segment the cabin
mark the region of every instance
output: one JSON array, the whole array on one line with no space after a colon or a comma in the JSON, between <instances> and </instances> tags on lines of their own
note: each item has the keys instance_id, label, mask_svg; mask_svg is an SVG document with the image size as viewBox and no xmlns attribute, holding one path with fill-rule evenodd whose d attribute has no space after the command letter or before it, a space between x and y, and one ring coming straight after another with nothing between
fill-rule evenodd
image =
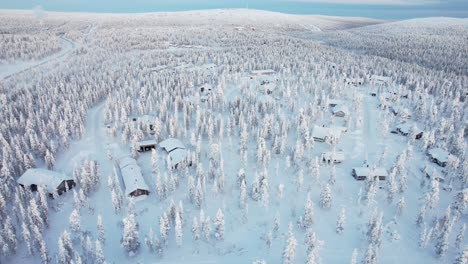
<instances>
[{"instance_id":1,"label":"cabin","mask_svg":"<svg viewBox=\"0 0 468 264\"><path fill-rule=\"evenodd\" d=\"M341 130L332 128L324 127L317 126L315 125L312 132L312 136L315 141L321 142L325 142L327 139L332 138L339 139L341 136Z\"/></svg>"},{"instance_id":2,"label":"cabin","mask_svg":"<svg viewBox=\"0 0 468 264\"><path fill-rule=\"evenodd\" d=\"M450 158L450 154L446 151L440 148L434 148L428 151L428 155L431 161L442 167L446 167L447 164Z\"/></svg>"},{"instance_id":3,"label":"cabin","mask_svg":"<svg viewBox=\"0 0 468 264\"><path fill-rule=\"evenodd\" d=\"M373 75L370 77L371 83L374 86L380 86L389 85L391 81L391 78L386 76Z\"/></svg>"},{"instance_id":4,"label":"cabin","mask_svg":"<svg viewBox=\"0 0 468 264\"><path fill-rule=\"evenodd\" d=\"M364 84L364 79L360 78L345 78L344 81L345 84L356 86Z\"/></svg>"},{"instance_id":5,"label":"cabin","mask_svg":"<svg viewBox=\"0 0 468 264\"><path fill-rule=\"evenodd\" d=\"M189 166L193 165L192 164L188 159L189 154L182 142L180 140L173 138L169 138L160 143L159 142L160 147L164 149L168 154L171 164L172 167L176 169L186 164Z\"/></svg>"},{"instance_id":6,"label":"cabin","mask_svg":"<svg viewBox=\"0 0 468 264\"><path fill-rule=\"evenodd\" d=\"M344 161L345 159L345 157L344 152L340 151L336 151L338 152L326 152L322 153L321 158L322 156L322 161L328 163L328 164L333 163L340 163Z\"/></svg>"},{"instance_id":7,"label":"cabin","mask_svg":"<svg viewBox=\"0 0 468 264\"><path fill-rule=\"evenodd\" d=\"M352 169L352 176L357 180L366 180L372 172L373 176L374 174L374 179L385 180L388 175L388 174L385 168L376 168L372 169L368 167L357 167Z\"/></svg>"},{"instance_id":8,"label":"cabin","mask_svg":"<svg viewBox=\"0 0 468 264\"><path fill-rule=\"evenodd\" d=\"M409 110L407 108L395 106L390 106L390 110L395 116L398 115L404 118L411 118L411 114Z\"/></svg>"},{"instance_id":9,"label":"cabin","mask_svg":"<svg viewBox=\"0 0 468 264\"><path fill-rule=\"evenodd\" d=\"M200 100L201 102L205 102L208 101L209 97L212 95L213 91L213 87L209 84L205 84L203 85L202 85L198 88L200 96Z\"/></svg>"},{"instance_id":10,"label":"cabin","mask_svg":"<svg viewBox=\"0 0 468 264\"><path fill-rule=\"evenodd\" d=\"M263 76L269 76L274 75L277 73L274 70L270 69L266 69L264 70L252 70L250 73L251 76L249 77L252 79L256 77Z\"/></svg>"},{"instance_id":11,"label":"cabin","mask_svg":"<svg viewBox=\"0 0 468 264\"><path fill-rule=\"evenodd\" d=\"M437 171L437 169L431 166L426 166L423 171L426 178L431 179L431 180L434 179L441 183L445 182L445 177Z\"/></svg>"},{"instance_id":12,"label":"cabin","mask_svg":"<svg viewBox=\"0 0 468 264\"><path fill-rule=\"evenodd\" d=\"M422 131L416 127L418 126L412 125L409 123L404 123L397 125L396 130L396 132L404 136L408 136L412 131L415 135L415 139L417 140L421 139L423 135L423 131Z\"/></svg>"},{"instance_id":13,"label":"cabin","mask_svg":"<svg viewBox=\"0 0 468 264\"><path fill-rule=\"evenodd\" d=\"M137 163L135 159L127 156L116 160L118 171L123 181L125 188L125 195L128 197L136 197L144 195L149 195L149 188L144 179L142 175L141 170Z\"/></svg>"},{"instance_id":14,"label":"cabin","mask_svg":"<svg viewBox=\"0 0 468 264\"><path fill-rule=\"evenodd\" d=\"M36 168L31 168L26 171L17 181L20 186L24 188L28 188L34 192L38 190L38 186L43 186L48 193L48 194L52 196L56 193L60 195L76 186L76 184L72 176L49 170Z\"/></svg>"},{"instance_id":15,"label":"cabin","mask_svg":"<svg viewBox=\"0 0 468 264\"><path fill-rule=\"evenodd\" d=\"M336 106L332 109L333 116L334 115L338 117L344 117L349 114L348 106L341 104Z\"/></svg>"},{"instance_id":16,"label":"cabin","mask_svg":"<svg viewBox=\"0 0 468 264\"><path fill-rule=\"evenodd\" d=\"M156 148L157 143L156 140L144 140L146 141L142 141L138 142L138 151L141 152L151 151L151 150Z\"/></svg>"}]
</instances>

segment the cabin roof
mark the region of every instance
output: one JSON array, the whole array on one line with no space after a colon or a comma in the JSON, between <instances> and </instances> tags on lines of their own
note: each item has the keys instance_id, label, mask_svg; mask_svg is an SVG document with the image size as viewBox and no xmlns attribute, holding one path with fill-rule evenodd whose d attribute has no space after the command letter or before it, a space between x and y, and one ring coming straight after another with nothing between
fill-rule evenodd
<instances>
[{"instance_id":1,"label":"cabin roof","mask_svg":"<svg viewBox=\"0 0 468 264\"><path fill-rule=\"evenodd\" d=\"M65 180L73 180L73 177L62 173L45 169L35 168L31 168L26 171L19 179L18 177L17 183L25 186L36 185L43 185L49 193L54 193L59 185Z\"/></svg>"}]
</instances>

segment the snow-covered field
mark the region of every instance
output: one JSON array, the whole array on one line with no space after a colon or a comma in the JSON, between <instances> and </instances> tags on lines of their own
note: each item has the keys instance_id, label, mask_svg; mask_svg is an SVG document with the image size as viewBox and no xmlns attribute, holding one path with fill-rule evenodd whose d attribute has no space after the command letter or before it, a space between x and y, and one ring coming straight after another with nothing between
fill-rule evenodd
<instances>
[{"instance_id":1,"label":"snow-covered field","mask_svg":"<svg viewBox=\"0 0 468 264\"><path fill-rule=\"evenodd\" d=\"M0 236L0 263L375 263L467 263L468 249L464 234L467 221L468 191L467 125L468 120L466 56L468 52L466 19L433 18L390 23L364 18L289 15L257 10L228 9L169 13L121 14L48 13L39 15L22 11L0 11L1 31L10 33L18 45L0 42L0 46L9 49L0 65ZM75 184L71 190L57 180L27 181L39 185L37 193L17 185L17 180L29 168L45 168L73 177ZM181 140L176 150L154 146L169 138ZM45 193L51 188L68 191L52 199ZM53 50L43 47L47 37L59 42ZM354 167L357 174L364 170L368 179L359 181L352 176ZM439 160L443 168L430 160L430 154ZM442 42L443 37L455 35L455 40ZM341 161L336 163L324 161L324 156ZM425 50L407 44L423 43ZM33 32L35 37L21 38ZM185 161L173 164L181 156Z\"/></svg>"}]
</instances>

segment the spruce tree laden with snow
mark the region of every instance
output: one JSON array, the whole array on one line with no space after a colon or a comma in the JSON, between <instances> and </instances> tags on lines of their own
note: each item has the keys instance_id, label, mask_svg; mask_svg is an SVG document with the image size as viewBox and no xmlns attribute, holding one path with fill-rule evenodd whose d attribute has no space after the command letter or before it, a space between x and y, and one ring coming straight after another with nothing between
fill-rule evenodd
<instances>
[{"instance_id":1,"label":"spruce tree laden with snow","mask_svg":"<svg viewBox=\"0 0 468 264\"><path fill-rule=\"evenodd\" d=\"M293 232L293 227L292 223L289 223L288 233L285 245L283 252L283 256L282 263L285 264L293 264L294 262L296 252L297 242Z\"/></svg>"},{"instance_id":2,"label":"spruce tree laden with snow","mask_svg":"<svg viewBox=\"0 0 468 264\"><path fill-rule=\"evenodd\" d=\"M134 256L138 251L140 247L139 235L138 228L138 224L136 220L135 215L132 213L127 216L127 217L123 219L123 233L121 243L122 247L126 250L129 255L130 256Z\"/></svg>"},{"instance_id":3,"label":"spruce tree laden with snow","mask_svg":"<svg viewBox=\"0 0 468 264\"><path fill-rule=\"evenodd\" d=\"M218 240L224 240L224 230L225 230L224 226L225 224L224 215L221 210L222 209L218 209L214 222L215 230L215 238Z\"/></svg>"},{"instance_id":4,"label":"spruce tree laden with snow","mask_svg":"<svg viewBox=\"0 0 468 264\"><path fill-rule=\"evenodd\" d=\"M331 208L332 199L331 194L331 189L329 185L327 183L322 190L320 198L320 204L322 208L327 209Z\"/></svg>"},{"instance_id":5,"label":"spruce tree laden with snow","mask_svg":"<svg viewBox=\"0 0 468 264\"><path fill-rule=\"evenodd\" d=\"M338 234L342 234L344 230L344 226L346 222L346 212L344 207L342 207L340 211L340 214L337 222L336 231Z\"/></svg>"}]
</instances>

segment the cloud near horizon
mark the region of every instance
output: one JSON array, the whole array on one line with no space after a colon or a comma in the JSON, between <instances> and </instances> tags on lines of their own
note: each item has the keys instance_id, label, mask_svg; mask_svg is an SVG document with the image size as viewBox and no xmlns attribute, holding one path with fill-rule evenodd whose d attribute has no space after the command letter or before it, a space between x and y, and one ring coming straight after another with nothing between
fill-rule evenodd
<instances>
[{"instance_id":1,"label":"cloud near horizon","mask_svg":"<svg viewBox=\"0 0 468 264\"><path fill-rule=\"evenodd\" d=\"M360 5L367 5L386 6L384 5L393 6L413 6L434 5L442 3L440 0L281 0L284 2L288 2L311 3L318 3L337 4Z\"/></svg>"}]
</instances>

